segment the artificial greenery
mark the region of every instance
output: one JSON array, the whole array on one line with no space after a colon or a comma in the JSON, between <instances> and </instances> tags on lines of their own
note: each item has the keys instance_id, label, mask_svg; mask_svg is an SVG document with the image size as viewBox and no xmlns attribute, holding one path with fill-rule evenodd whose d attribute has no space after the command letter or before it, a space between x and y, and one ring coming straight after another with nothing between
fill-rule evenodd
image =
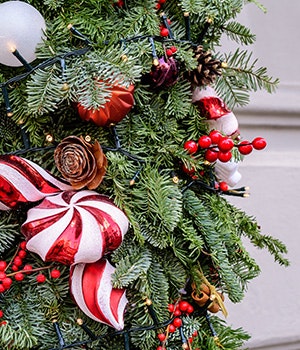
<instances>
[{"instance_id":1,"label":"artificial greenery","mask_svg":"<svg viewBox=\"0 0 300 350\"><path fill-rule=\"evenodd\" d=\"M7 117L5 113L5 101L1 95L0 154L15 153L33 161L54 174L59 175L54 163L53 152L56 144L69 135L89 137L100 142L108 160L107 173L97 191L107 195L125 212L130 222L130 227L121 246L108 256L115 269L112 282L115 288L126 288L129 301L125 316L125 331L116 333L110 327L91 320L77 307L69 293L69 267L56 263L44 263L35 253L27 253L26 262L39 269L49 265L61 270L61 277L55 281L48 276L45 283L37 284L34 274L26 275L22 282L13 281L13 286L0 296L0 308L4 314L0 328L0 345L2 349L19 350L80 348L149 350L156 349L159 344L156 333L163 332L171 321L167 305L181 298L193 303L191 296L191 281L200 284L202 276L233 302L241 302L249 282L259 274L260 268L243 245L245 237L257 248L266 248L279 264L287 265L285 244L270 236L262 235L256 220L229 203L226 198L213 188L208 189L214 175L213 165L207 165L202 156L191 158L183 148L183 143L189 139L196 139L208 132L208 126L196 106L192 104L192 85L184 76L185 71L197 67L192 51L198 44L212 51L215 57L226 62L214 86L220 97L224 99L230 108L247 104L250 92L262 89L273 92L279 81L268 76L266 68L257 66L257 60L245 49L221 55L217 51L222 35L226 35L237 44L249 45L255 41L255 35L235 18L245 5L245 0L185 0L179 1L167 0L159 11L155 0L117 2L112 0L61 1L55 0L29 0L43 15L47 24L44 41L37 49L37 59L32 64L33 70L24 74L24 67L16 68L0 65L0 85L7 88L13 116ZM199 332L188 349L227 350L239 349L249 337L243 329L231 329L217 314L212 317L194 303L195 312L183 319L183 331L186 339ZM78 102L86 108L100 109L111 97L109 89L114 84L125 86L134 85L134 106L125 118L114 127L100 127L80 119L75 106ZM24 205L0 215L0 260L11 261L22 238L20 228L31 205ZM153 53L150 38L154 39L157 56L163 56L166 46L176 46L177 51L174 57L179 63L178 81L170 87L152 88L143 79L152 69ZM208 186L192 186L190 177L180 170L183 164L204 173L203 182ZM160 38L161 10L171 19L172 38ZM177 331L169 337L166 349L173 350L182 348L183 339ZM95 337L91 338L75 321L82 318ZM189 12L190 32L187 36L185 12ZM70 23L83 35L75 35L67 28ZM255 0L248 2L247 6L264 7ZM151 309L144 302L148 299L152 301ZM64 339L58 337L58 328Z\"/></svg>"}]
</instances>

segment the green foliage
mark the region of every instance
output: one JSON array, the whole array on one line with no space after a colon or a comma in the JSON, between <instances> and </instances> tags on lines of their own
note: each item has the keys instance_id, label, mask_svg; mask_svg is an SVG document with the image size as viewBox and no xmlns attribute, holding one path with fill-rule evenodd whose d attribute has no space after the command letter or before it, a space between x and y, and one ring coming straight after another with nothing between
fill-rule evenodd
<instances>
[{"instance_id":1,"label":"green foliage","mask_svg":"<svg viewBox=\"0 0 300 350\"><path fill-rule=\"evenodd\" d=\"M205 316L205 312L192 298L192 283L201 284L200 270L209 282L233 301L240 302L248 284L261 270L242 243L245 237L257 248L267 250L280 265L288 266L285 244L269 235L262 235L256 221L229 203L216 191L207 192L204 187L190 186L193 179L182 171L182 165L195 168L196 178L210 185L215 179L212 165L207 165L201 152L191 157L183 148L184 142L208 133L208 125L192 100L194 86L185 78L187 72L197 68L198 63L194 56L194 47L202 43L204 49L214 52L215 58L228 62L214 86L229 107L249 103L249 92L261 89L273 92L279 80L271 78L246 49L220 56L217 49L223 34L239 44L247 45L254 42L255 36L236 17L246 3L253 3L263 10L263 6L255 0L168 0L161 9L170 21L173 37L165 38L160 37L161 11L156 10L157 0L127 0L123 7L110 0L85 0L81 2L53 0L29 0L46 18L47 28L44 40L37 48L37 59L32 63L33 71L24 73L24 68L0 66L0 85L7 90L14 116L7 118L5 100L1 94L0 154L15 152L33 161L55 175L60 176L53 158L54 147L64 138L71 135L87 137L99 141L107 158L108 164L104 179L95 190L108 196L127 215L130 225L119 248L104 255L115 268L112 278L113 288L126 288L125 333L115 333L113 329L88 317L75 305L69 290L70 267L58 263L44 262L34 253L28 253L24 262L42 270L48 278L44 284L36 284L36 272L26 275L22 282L13 281L13 287L0 295L1 308L6 325L0 325L0 347L6 350L40 350L58 349L59 341L54 326L60 327L66 346L77 350L86 345L91 349L124 349L124 338L130 338L130 346L136 350L148 350L158 347L157 333L166 330L155 322L169 322L168 304L182 298L191 302L195 310L193 314L183 316L183 331L188 338L197 329L199 336L194 340L195 347L210 350L223 349L238 350L249 336L240 329L234 330L218 317L212 317L211 322L218 335L218 343ZM112 87L119 85L126 88L134 84L134 104L128 114L116 125L101 127L78 117L77 102L89 110L102 109L112 98ZM12 264L18 245L24 238L19 228L26 219L29 208L36 206L37 202L23 204L10 211L2 211L0 218L0 259ZM174 45L177 50L173 57L178 62L178 71L175 76L164 70L160 78L173 76L174 81L167 86L150 87L145 77L156 73L155 59L166 55L166 50ZM168 350L175 350L182 346L181 334L177 331L168 338ZM79 317L97 338L93 342L76 321ZM55 280L48 275L51 268L60 268L61 278ZM5 199L10 196L1 177L0 195ZM189 12L190 35L187 39L187 19L182 12ZM70 23L78 30L77 34L67 28ZM53 135L53 143L46 138Z\"/></svg>"}]
</instances>

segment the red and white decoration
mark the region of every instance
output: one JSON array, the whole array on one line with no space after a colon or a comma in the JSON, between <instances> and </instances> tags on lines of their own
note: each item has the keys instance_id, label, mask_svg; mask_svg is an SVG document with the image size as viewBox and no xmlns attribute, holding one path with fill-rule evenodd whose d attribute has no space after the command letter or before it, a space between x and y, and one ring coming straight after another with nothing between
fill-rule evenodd
<instances>
[{"instance_id":1,"label":"red and white decoration","mask_svg":"<svg viewBox=\"0 0 300 350\"><path fill-rule=\"evenodd\" d=\"M125 233L127 232L129 223L126 215L105 196L93 191L86 191L65 191L57 195L45 198L39 205L29 210L26 222L21 226L21 231L26 237L28 241L26 246L29 251L37 253L44 261L54 261L69 265L79 263L89 263L94 262L100 259L107 253L117 248L122 242Z\"/></svg>"},{"instance_id":2,"label":"red and white decoration","mask_svg":"<svg viewBox=\"0 0 300 350\"><path fill-rule=\"evenodd\" d=\"M218 160L217 160L214 165L215 172L216 176L219 181L224 181L229 185L227 186L233 187L240 181L242 176L238 170L239 168L239 162L231 161L225 163Z\"/></svg>"},{"instance_id":3,"label":"red and white decoration","mask_svg":"<svg viewBox=\"0 0 300 350\"><path fill-rule=\"evenodd\" d=\"M94 320L108 325L118 330L124 329L124 312L128 301L127 300L124 289L117 289L112 287L111 276L116 269L105 259L102 260L88 264L78 264L73 267L71 271L70 284L70 291L78 306L87 316Z\"/></svg>"},{"instance_id":4,"label":"red and white decoration","mask_svg":"<svg viewBox=\"0 0 300 350\"><path fill-rule=\"evenodd\" d=\"M192 101L199 109L201 116L205 117L209 126L210 130L217 130L224 134L224 135L231 136L238 133L238 122L236 117L232 111L228 108L222 99L218 97L214 89L210 85L202 88L196 87L193 92Z\"/></svg>"},{"instance_id":5,"label":"red and white decoration","mask_svg":"<svg viewBox=\"0 0 300 350\"><path fill-rule=\"evenodd\" d=\"M44 198L58 193L65 190L70 190L72 187L64 182L59 180L39 166L33 162L15 155L0 155L0 210L9 210L21 203L35 202Z\"/></svg>"}]
</instances>

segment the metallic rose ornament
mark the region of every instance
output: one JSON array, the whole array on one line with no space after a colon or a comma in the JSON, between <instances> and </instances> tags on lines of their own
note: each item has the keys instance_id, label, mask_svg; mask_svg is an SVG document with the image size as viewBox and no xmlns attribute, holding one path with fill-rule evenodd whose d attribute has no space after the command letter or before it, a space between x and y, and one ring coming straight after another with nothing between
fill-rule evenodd
<instances>
[{"instance_id":1,"label":"metallic rose ornament","mask_svg":"<svg viewBox=\"0 0 300 350\"><path fill-rule=\"evenodd\" d=\"M65 190L70 190L71 186L58 179L33 162L23 158L13 155L0 155L0 210L8 210L15 207L21 203L35 202L52 195Z\"/></svg>"},{"instance_id":2,"label":"metallic rose ornament","mask_svg":"<svg viewBox=\"0 0 300 350\"><path fill-rule=\"evenodd\" d=\"M128 301L127 300L124 289L119 289L113 288L111 281L112 274L114 273L115 269L106 259L102 259L99 261L88 264L77 264L71 269L70 284L70 291L79 308L89 317L94 320L108 325L118 330L122 330L124 327L124 311Z\"/></svg>"},{"instance_id":3,"label":"metallic rose ornament","mask_svg":"<svg viewBox=\"0 0 300 350\"><path fill-rule=\"evenodd\" d=\"M108 126L120 122L130 111L134 104L134 85L130 85L128 88L120 85L113 85L108 90L110 91L111 95L109 99L105 104L98 109L90 109L86 108L79 103L77 103L77 110L79 115L83 120L88 121L93 121L96 125L101 126Z\"/></svg>"},{"instance_id":4,"label":"metallic rose ornament","mask_svg":"<svg viewBox=\"0 0 300 350\"><path fill-rule=\"evenodd\" d=\"M86 187L91 190L97 188L101 182L106 172L107 164L107 160L102 150L100 144L96 141L93 145L85 141L83 137L69 136L62 140L55 150L54 157L55 162L58 169L66 180L69 181L73 188L77 190Z\"/></svg>"},{"instance_id":5,"label":"metallic rose ornament","mask_svg":"<svg viewBox=\"0 0 300 350\"><path fill-rule=\"evenodd\" d=\"M128 228L129 223L126 215L105 196L93 191L86 191L66 191L54 196L46 198L37 206L28 211L26 222L21 226L21 231L25 236L27 240L26 246L29 251L37 253L44 261L51 261L60 262L67 265L84 262L94 262L102 258L104 254L112 251L119 247Z\"/></svg>"}]
</instances>

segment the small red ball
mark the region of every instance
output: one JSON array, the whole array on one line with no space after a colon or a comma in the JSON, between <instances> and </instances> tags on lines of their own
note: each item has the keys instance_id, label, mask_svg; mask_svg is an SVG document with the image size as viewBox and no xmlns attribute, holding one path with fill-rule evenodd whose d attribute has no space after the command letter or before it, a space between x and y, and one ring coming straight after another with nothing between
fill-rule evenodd
<instances>
[{"instance_id":1,"label":"small red ball","mask_svg":"<svg viewBox=\"0 0 300 350\"><path fill-rule=\"evenodd\" d=\"M246 155L251 153L253 149L253 147L249 141L245 140L241 141L238 145L238 150L241 154Z\"/></svg>"},{"instance_id":2,"label":"small red ball","mask_svg":"<svg viewBox=\"0 0 300 350\"><path fill-rule=\"evenodd\" d=\"M6 261L2 261L4 260L0 261L0 271L5 271L5 270L7 266L7 265Z\"/></svg>"},{"instance_id":3,"label":"small red ball","mask_svg":"<svg viewBox=\"0 0 300 350\"><path fill-rule=\"evenodd\" d=\"M39 283L44 283L46 280L46 276L43 274L41 273L36 276L36 281Z\"/></svg>"},{"instance_id":4,"label":"small red ball","mask_svg":"<svg viewBox=\"0 0 300 350\"><path fill-rule=\"evenodd\" d=\"M16 256L13 261L14 263L14 265L18 266L18 267L22 265L23 263L22 257L21 259L19 256Z\"/></svg>"},{"instance_id":5,"label":"small red ball","mask_svg":"<svg viewBox=\"0 0 300 350\"><path fill-rule=\"evenodd\" d=\"M25 250L21 249L18 253L18 257L22 259L24 259L26 257L27 253Z\"/></svg>"},{"instance_id":6,"label":"small red ball","mask_svg":"<svg viewBox=\"0 0 300 350\"><path fill-rule=\"evenodd\" d=\"M1 309L0 311L0 317L1 319L4 315L3 311Z\"/></svg>"},{"instance_id":7,"label":"small red ball","mask_svg":"<svg viewBox=\"0 0 300 350\"><path fill-rule=\"evenodd\" d=\"M31 265L27 264L28 265L24 265L23 270L27 271L24 273L29 274L33 268Z\"/></svg>"},{"instance_id":8,"label":"small red ball","mask_svg":"<svg viewBox=\"0 0 300 350\"><path fill-rule=\"evenodd\" d=\"M213 144L218 144L219 141L222 136L222 135L219 131L215 130L213 130L209 133L209 137L210 137Z\"/></svg>"},{"instance_id":9,"label":"small red ball","mask_svg":"<svg viewBox=\"0 0 300 350\"><path fill-rule=\"evenodd\" d=\"M5 287L1 284L0 285L0 294L6 291Z\"/></svg>"},{"instance_id":10,"label":"small red ball","mask_svg":"<svg viewBox=\"0 0 300 350\"><path fill-rule=\"evenodd\" d=\"M160 341L162 342L166 339L166 335L163 333L159 333L157 336Z\"/></svg>"},{"instance_id":11,"label":"small red ball","mask_svg":"<svg viewBox=\"0 0 300 350\"><path fill-rule=\"evenodd\" d=\"M177 52L177 48L175 46L171 46L170 48L173 53L176 53Z\"/></svg>"},{"instance_id":12,"label":"small red ball","mask_svg":"<svg viewBox=\"0 0 300 350\"><path fill-rule=\"evenodd\" d=\"M11 268L12 271L15 272L19 270L19 267L17 265L13 264Z\"/></svg>"},{"instance_id":13,"label":"small red ball","mask_svg":"<svg viewBox=\"0 0 300 350\"><path fill-rule=\"evenodd\" d=\"M174 316L180 316L181 314L181 312L179 308L176 308L174 311Z\"/></svg>"},{"instance_id":14,"label":"small red ball","mask_svg":"<svg viewBox=\"0 0 300 350\"><path fill-rule=\"evenodd\" d=\"M225 153L229 151L234 147L234 143L232 139L231 138L223 137L219 139L218 146L218 147L220 151Z\"/></svg>"},{"instance_id":15,"label":"small red ball","mask_svg":"<svg viewBox=\"0 0 300 350\"><path fill-rule=\"evenodd\" d=\"M6 278L6 273L4 271L0 271L0 280L2 280Z\"/></svg>"},{"instance_id":16,"label":"small red ball","mask_svg":"<svg viewBox=\"0 0 300 350\"><path fill-rule=\"evenodd\" d=\"M12 280L10 277L7 277L3 279L2 282L3 287L7 290L11 287L13 281Z\"/></svg>"},{"instance_id":17,"label":"small red ball","mask_svg":"<svg viewBox=\"0 0 300 350\"><path fill-rule=\"evenodd\" d=\"M173 54L172 50L170 49L166 49L166 55L169 57L171 57Z\"/></svg>"},{"instance_id":18,"label":"small red ball","mask_svg":"<svg viewBox=\"0 0 300 350\"><path fill-rule=\"evenodd\" d=\"M189 315L190 314L194 312L194 308L190 303L186 311Z\"/></svg>"},{"instance_id":19,"label":"small red ball","mask_svg":"<svg viewBox=\"0 0 300 350\"><path fill-rule=\"evenodd\" d=\"M159 0L157 1L161 4L163 4L167 1L165 0Z\"/></svg>"},{"instance_id":20,"label":"small red ball","mask_svg":"<svg viewBox=\"0 0 300 350\"><path fill-rule=\"evenodd\" d=\"M204 157L207 161L211 163L215 162L218 158L218 153L220 153L216 150L212 149L207 149L205 152Z\"/></svg>"},{"instance_id":21,"label":"small red ball","mask_svg":"<svg viewBox=\"0 0 300 350\"><path fill-rule=\"evenodd\" d=\"M228 191L228 184L224 181L223 181L219 183L219 189L222 191Z\"/></svg>"},{"instance_id":22,"label":"small red ball","mask_svg":"<svg viewBox=\"0 0 300 350\"><path fill-rule=\"evenodd\" d=\"M26 249L26 246L27 242L26 241L22 241L20 244L20 248L24 250Z\"/></svg>"},{"instance_id":23,"label":"small red ball","mask_svg":"<svg viewBox=\"0 0 300 350\"><path fill-rule=\"evenodd\" d=\"M198 141L198 145L202 148L207 148L211 146L212 142L212 141L210 137L206 135L204 135L200 137Z\"/></svg>"},{"instance_id":24,"label":"small red ball","mask_svg":"<svg viewBox=\"0 0 300 350\"><path fill-rule=\"evenodd\" d=\"M198 143L193 140L189 140L185 142L183 146L185 150L187 150L189 154L193 154L197 152L198 148Z\"/></svg>"},{"instance_id":25,"label":"small red ball","mask_svg":"<svg viewBox=\"0 0 300 350\"><path fill-rule=\"evenodd\" d=\"M169 30L168 29L164 27L164 29L163 27L160 31L160 35L164 37L167 37L169 34Z\"/></svg>"},{"instance_id":26,"label":"small red ball","mask_svg":"<svg viewBox=\"0 0 300 350\"><path fill-rule=\"evenodd\" d=\"M182 326L182 322L181 318L177 317L173 320L172 324L177 328Z\"/></svg>"},{"instance_id":27,"label":"small red ball","mask_svg":"<svg viewBox=\"0 0 300 350\"><path fill-rule=\"evenodd\" d=\"M232 157L232 153L230 151L228 152L219 152L218 157L218 158L220 161L225 163L229 161Z\"/></svg>"},{"instance_id":28,"label":"small red ball","mask_svg":"<svg viewBox=\"0 0 300 350\"><path fill-rule=\"evenodd\" d=\"M22 281L24 278L24 274L19 272L15 274L14 277L16 281Z\"/></svg>"},{"instance_id":29,"label":"small red ball","mask_svg":"<svg viewBox=\"0 0 300 350\"><path fill-rule=\"evenodd\" d=\"M173 313L175 308L174 304L168 304L168 311L171 313Z\"/></svg>"},{"instance_id":30,"label":"small red ball","mask_svg":"<svg viewBox=\"0 0 300 350\"><path fill-rule=\"evenodd\" d=\"M252 142L253 148L257 150L261 150L265 148L267 144L266 140L264 138L260 137L256 137Z\"/></svg>"},{"instance_id":31,"label":"small red ball","mask_svg":"<svg viewBox=\"0 0 300 350\"><path fill-rule=\"evenodd\" d=\"M176 327L172 324L170 324L168 329L170 333L174 333L176 331Z\"/></svg>"},{"instance_id":32,"label":"small red ball","mask_svg":"<svg viewBox=\"0 0 300 350\"><path fill-rule=\"evenodd\" d=\"M55 269L53 269L50 273L51 277L55 279L59 278L61 274L61 272L59 270Z\"/></svg>"},{"instance_id":33,"label":"small red ball","mask_svg":"<svg viewBox=\"0 0 300 350\"><path fill-rule=\"evenodd\" d=\"M193 338L194 337L198 336L198 331L196 329L192 334Z\"/></svg>"},{"instance_id":34,"label":"small red ball","mask_svg":"<svg viewBox=\"0 0 300 350\"><path fill-rule=\"evenodd\" d=\"M180 310L180 311L185 312L187 309L189 305L190 304L186 301L180 301L178 305Z\"/></svg>"}]
</instances>

